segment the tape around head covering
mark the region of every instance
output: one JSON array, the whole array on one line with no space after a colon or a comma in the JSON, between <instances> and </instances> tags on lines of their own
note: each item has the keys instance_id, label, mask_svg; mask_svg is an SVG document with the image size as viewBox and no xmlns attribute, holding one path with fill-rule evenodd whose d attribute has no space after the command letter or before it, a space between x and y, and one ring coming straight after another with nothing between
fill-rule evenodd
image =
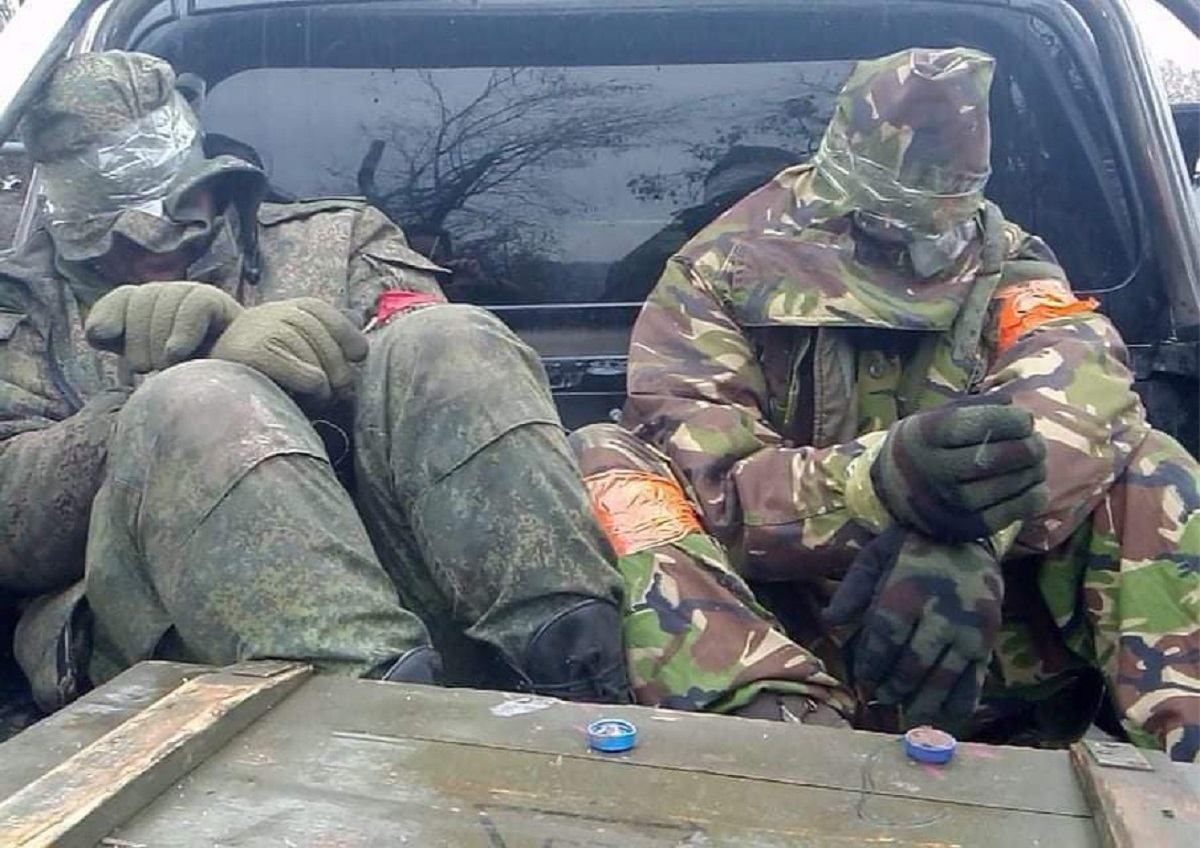
<instances>
[{"instance_id":1,"label":"tape around head covering","mask_svg":"<svg viewBox=\"0 0 1200 848\"><path fill-rule=\"evenodd\" d=\"M244 278L255 277L256 210L265 188L265 174L255 165L232 156L205 157L199 120L175 86L176 76L170 64L155 55L121 51L79 54L61 63L22 119L21 130L28 151L39 167L48 207L46 224L59 261L78 265L108 254L118 236L156 254L211 244L226 220L235 223L239 247L246 256ZM212 187L211 195L197 190Z\"/></svg>"},{"instance_id":2,"label":"tape around head covering","mask_svg":"<svg viewBox=\"0 0 1200 848\"><path fill-rule=\"evenodd\" d=\"M885 219L901 223L912 232L912 240L937 237L977 214L984 202L983 189L990 175L990 130L988 100L995 62L988 54L962 47L946 49L915 48L857 64L835 101L834 112L814 159L808 181L797 189L798 200L810 210L813 223L865 209Z\"/></svg>"},{"instance_id":3,"label":"tape around head covering","mask_svg":"<svg viewBox=\"0 0 1200 848\"><path fill-rule=\"evenodd\" d=\"M203 159L198 122L180 94L174 93L164 105L145 114L120 133L115 133L83 151L62 159L41 164L40 172L46 196L48 217L54 223L82 222L94 216L135 209L162 217L162 201L170 193L177 176Z\"/></svg>"}]
</instances>

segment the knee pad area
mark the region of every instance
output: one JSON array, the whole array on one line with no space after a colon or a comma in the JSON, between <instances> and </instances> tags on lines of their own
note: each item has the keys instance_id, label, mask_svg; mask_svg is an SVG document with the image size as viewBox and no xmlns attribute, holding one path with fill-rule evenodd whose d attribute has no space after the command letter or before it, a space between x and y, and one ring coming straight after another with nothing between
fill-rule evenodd
<instances>
[{"instance_id":1,"label":"knee pad area","mask_svg":"<svg viewBox=\"0 0 1200 848\"><path fill-rule=\"evenodd\" d=\"M196 360L172 367L149 377L133 394L121 412L121 419L165 423L194 423L198 418L207 421L224 418L239 420L254 416L257 411L292 402L269 378L244 365L216 360Z\"/></svg>"},{"instance_id":2,"label":"knee pad area","mask_svg":"<svg viewBox=\"0 0 1200 848\"><path fill-rule=\"evenodd\" d=\"M110 446L110 473L124 484L137 485L151 468L166 463L181 469L193 464L205 467L214 478L237 474L273 455L288 453L308 454L325 460L322 442L296 404L268 378L246 366L212 360L199 360L175 366L151 377L135 391L119 415L116 432Z\"/></svg>"},{"instance_id":3,"label":"knee pad area","mask_svg":"<svg viewBox=\"0 0 1200 848\"><path fill-rule=\"evenodd\" d=\"M431 356L464 357L476 364L485 366L499 357L530 354L530 348L493 314L481 308L465 304L438 304L398 317L371 334L374 347L388 348L389 357L407 356L422 360Z\"/></svg>"}]
</instances>

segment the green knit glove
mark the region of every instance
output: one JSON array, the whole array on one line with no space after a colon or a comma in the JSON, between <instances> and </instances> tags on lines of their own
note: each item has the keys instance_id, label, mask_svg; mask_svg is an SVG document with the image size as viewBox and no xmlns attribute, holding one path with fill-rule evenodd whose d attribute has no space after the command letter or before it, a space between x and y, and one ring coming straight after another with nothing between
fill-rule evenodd
<instances>
[{"instance_id":1,"label":"green knit glove","mask_svg":"<svg viewBox=\"0 0 1200 848\"><path fill-rule=\"evenodd\" d=\"M122 355L132 372L139 373L157 371L197 356L223 332L243 310L231 296L212 285L192 282L154 282L135 285L123 285L106 294L93 305L85 324L85 337L93 347Z\"/></svg>"},{"instance_id":2,"label":"green knit glove","mask_svg":"<svg viewBox=\"0 0 1200 848\"><path fill-rule=\"evenodd\" d=\"M243 364L258 370L286 391L302 399L323 403L352 385L356 376L351 364L364 360L368 352L368 342L364 334L334 307L316 298L297 298L261 305L245 310L224 333L213 347L211 357Z\"/></svg>"},{"instance_id":3,"label":"green knit glove","mask_svg":"<svg viewBox=\"0 0 1200 848\"><path fill-rule=\"evenodd\" d=\"M961 542L988 537L1013 523L1037 515L1047 504L1045 445L1034 429L1032 415L1004 398L976 396L908 417L893 425L871 470L873 487L891 514L900 522L940 541Z\"/></svg>"},{"instance_id":4,"label":"green knit glove","mask_svg":"<svg viewBox=\"0 0 1200 848\"><path fill-rule=\"evenodd\" d=\"M876 702L903 706L906 725L967 719L977 705L1001 622L1004 583L998 558L987 541L952 545L940 544L897 526L885 531L860 552L822 616L830 626L844 625L862 617L862 626L853 648L854 687Z\"/></svg>"}]
</instances>

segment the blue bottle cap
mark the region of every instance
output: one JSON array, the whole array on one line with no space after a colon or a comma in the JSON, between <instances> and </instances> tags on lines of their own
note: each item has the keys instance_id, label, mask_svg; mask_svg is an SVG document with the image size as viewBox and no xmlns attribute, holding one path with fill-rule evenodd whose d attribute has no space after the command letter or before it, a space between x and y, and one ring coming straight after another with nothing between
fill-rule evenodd
<instances>
[{"instance_id":1,"label":"blue bottle cap","mask_svg":"<svg viewBox=\"0 0 1200 848\"><path fill-rule=\"evenodd\" d=\"M906 755L918 762L938 764L946 763L952 758L957 745L956 739L950 734L929 726L921 726L910 730L903 736Z\"/></svg>"},{"instance_id":2,"label":"blue bottle cap","mask_svg":"<svg viewBox=\"0 0 1200 848\"><path fill-rule=\"evenodd\" d=\"M637 743L637 729L632 723L621 719L601 719L590 723L587 727L587 739L589 747L594 750L607 753L617 753L627 751L635 747Z\"/></svg>"}]
</instances>

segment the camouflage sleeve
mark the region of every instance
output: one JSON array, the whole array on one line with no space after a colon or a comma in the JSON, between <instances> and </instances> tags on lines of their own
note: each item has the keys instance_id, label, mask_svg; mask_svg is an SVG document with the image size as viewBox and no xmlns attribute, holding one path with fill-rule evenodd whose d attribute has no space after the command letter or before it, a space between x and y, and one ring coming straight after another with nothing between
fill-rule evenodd
<instances>
[{"instance_id":1,"label":"camouflage sleeve","mask_svg":"<svg viewBox=\"0 0 1200 848\"><path fill-rule=\"evenodd\" d=\"M879 431L830 448L788 447L767 422L767 388L750 343L699 274L683 257L673 257L635 324L630 352L627 404L622 423L667 453L692 487L710 532L722 539L748 576L761 579L816 578L847 564L857 550L889 521L870 487L869 467L885 434Z\"/></svg>"},{"instance_id":2,"label":"camouflage sleeve","mask_svg":"<svg viewBox=\"0 0 1200 848\"><path fill-rule=\"evenodd\" d=\"M1093 310L1094 302L1076 300L1061 282L1057 294L1048 288L1049 308L1046 299L1029 301L1036 306L1002 332L981 392L1003 395L1034 414L1036 428L1047 444L1047 481L1051 494L1045 512L1023 523L1016 542L1017 549L1026 553L1049 551L1068 539L1100 502L1149 431L1142 405L1132 388L1133 380L1124 343L1110 321ZM1029 282L1018 285L1028 292Z\"/></svg>"},{"instance_id":3,"label":"camouflage sleeve","mask_svg":"<svg viewBox=\"0 0 1200 848\"><path fill-rule=\"evenodd\" d=\"M124 394L103 394L76 412L55 388L54 375L40 335L21 312L0 312L0 527L0 592L37 593L65 586L81 575L91 502L100 484L113 413L123 400Z\"/></svg>"},{"instance_id":4,"label":"camouflage sleeve","mask_svg":"<svg viewBox=\"0 0 1200 848\"><path fill-rule=\"evenodd\" d=\"M605 299L611 301L638 301L644 299L662 273L667 262L688 240L691 234L684 226L682 221L676 216L667 225L616 262L611 265L607 273L604 294Z\"/></svg>"},{"instance_id":5,"label":"camouflage sleeve","mask_svg":"<svg viewBox=\"0 0 1200 848\"><path fill-rule=\"evenodd\" d=\"M364 206L356 219L352 230L348 274L348 283L351 294L352 308L364 325L373 314L379 294L390 289L423 293L443 302L445 298L434 274L445 270L410 248L402 230L375 207Z\"/></svg>"}]
</instances>

